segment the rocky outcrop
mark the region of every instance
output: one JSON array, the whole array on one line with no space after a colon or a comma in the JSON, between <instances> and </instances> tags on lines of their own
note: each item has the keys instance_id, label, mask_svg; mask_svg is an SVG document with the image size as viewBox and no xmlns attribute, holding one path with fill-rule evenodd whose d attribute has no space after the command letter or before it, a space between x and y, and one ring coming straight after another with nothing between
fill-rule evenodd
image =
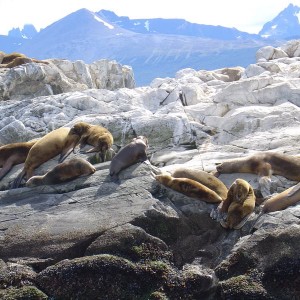
<instances>
[{"instance_id":1,"label":"rocky outcrop","mask_svg":"<svg viewBox=\"0 0 300 300\"><path fill-rule=\"evenodd\" d=\"M81 61L72 62L67 60L50 59L45 61L48 64L26 63L11 69L0 69L0 100L11 100L9 99L19 100L30 99L34 97L55 95L67 92L72 92L95 88L113 90L120 88L133 88L135 85L132 68L128 66L123 66L115 61L110 61L103 59L88 65Z\"/></svg>"},{"instance_id":2,"label":"rocky outcrop","mask_svg":"<svg viewBox=\"0 0 300 300\"><path fill-rule=\"evenodd\" d=\"M20 173L22 165L16 165L0 183L0 254L1 260L0 295L39 295L40 299L60 299L64 297L82 299L296 299L299 295L299 245L300 208L297 204L282 211L262 214L259 204L244 226L239 230L226 230L209 215L216 205L193 199L160 185L153 177L149 166L140 162L121 172L119 184L109 180L109 162L95 164L97 171L91 176L79 178L64 184L31 188L9 189L11 181ZM263 48L258 51L258 62L244 69L239 67L211 71L186 69L178 71L175 78L156 78L150 86L135 88L131 86L109 90L110 86L101 86L102 76L96 80L89 66L63 61L51 60L49 65L63 71L65 80L74 85L47 96L16 94L0 104L0 143L4 144L35 138L61 126L70 126L79 121L102 125L111 131L115 140L115 147L124 145L137 135L145 135L149 141L148 157L152 164L164 171L171 171L181 165L214 172L216 164L228 159L245 156L260 151L270 150L299 156L300 92L299 70L300 62L296 55L299 41L292 41L279 48ZM262 191L257 174L222 174L219 178L229 187L237 177L249 181L258 195ZM273 174L269 193L280 192L297 183ZM37 169L34 174L43 174L57 163L57 156ZM13 69L1 75L0 86L7 88L5 79ZM71 156L82 156L95 162L94 154L85 155L78 153ZM113 66L106 62L112 69L106 76L112 78ZM10 84L17 86L17 79L13 79Z\"/></svg>"}]
</instances>

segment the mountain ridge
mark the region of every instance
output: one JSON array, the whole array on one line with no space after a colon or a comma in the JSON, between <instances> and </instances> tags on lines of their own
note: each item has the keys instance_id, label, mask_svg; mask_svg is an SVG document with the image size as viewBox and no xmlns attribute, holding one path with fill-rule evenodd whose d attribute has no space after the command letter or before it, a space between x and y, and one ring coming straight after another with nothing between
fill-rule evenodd
<instances>
[{"instance_id":1,"label":"mountain ridge","mask_svg":"<svg viewBox=\"0 0 300 300\"><path fill-rule=\"evenodd\" d=\"M136 79L137 86L147 85L156 77L173 77L178 70L186 68L214 70L223 67L246 66L255 62L255 55L257 50L266 45L277 46L281 40L263 38L259 36L242 32L234 28L191 23L183 19L132 19L117 16L114 12L103 10L93 12L83 8L72 13L46 27L29 39L21 39L18 43L14 42L11 47L5 47L5 52L9 48L12 52L16 51L37 59L58 58L63 58L71 60L82 60L87 63L102 59L116 60L120 63L132 66ZM280 39L285 38L281 35Z\"/></svg>"}]
</instances>

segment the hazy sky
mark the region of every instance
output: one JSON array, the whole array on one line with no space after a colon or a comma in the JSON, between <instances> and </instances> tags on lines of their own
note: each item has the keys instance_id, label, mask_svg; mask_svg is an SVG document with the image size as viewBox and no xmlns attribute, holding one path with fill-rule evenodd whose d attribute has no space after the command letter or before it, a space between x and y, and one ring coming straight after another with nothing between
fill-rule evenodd
<instances>
[{"instance_id":1,"label":"hazy sky","mask_svg":"<svg viewBox=\"0 0 300 300\"><path fill-rule=\"evenodd\" d=\"M252 33L257 33L262 28L263 24L271 20L276 16L291 3L300 7L300 0L206 0L116 0L11 0L0 0L0 34L6 35L11 28L16 27L23 28L24 24L32 24L39 30L75 11L82 8L86 8L94 12L104 9L110 10L121 16L127 16L132 19L137 18L153 18L157 17L168 18L181 18L194 23L212 25L220 25L228 27L234 27L240 30Z\"/></svg>"}]
</instances>

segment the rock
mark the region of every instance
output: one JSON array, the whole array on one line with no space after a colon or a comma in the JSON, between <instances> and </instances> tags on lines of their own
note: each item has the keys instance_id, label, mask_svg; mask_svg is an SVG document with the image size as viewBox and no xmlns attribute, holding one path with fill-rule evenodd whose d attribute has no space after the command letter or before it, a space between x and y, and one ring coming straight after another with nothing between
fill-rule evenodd
<instances>
[{"instance_id":1,"label":"rock","mask_svg":"<svg viewBox=\"0 0 300 300\"><path fill-rule=\"evenodd\" d=\"M286 52L284 50L272 47L273 46L266 46L259 49L256 54L256 61L259 62L263 61L267 61L280 58L286 57L288 56Z\"/></svg>"},{"instance_id":2,"label":"rock","mask_svg":"<svg viewBox=\"0 0 300 300\"><path fill-rule=\"evenodd\" d=\"M225 260L216 268L216 275L221 279L220 286L220 295L225 298L231 297L234 298L251 298L255 297L261 299L290 299L299 297L300 293L298 288L300 259L299 261L299 244L297 240L299 239L299 222L283 229L271 229L273 232L270 236L270 228L264 231L257 231L253 234L243 243Z\"/></svg>"},{"instance_id":3,"label":"rock","mask_svg":"<svg viewBox=\"0 0 300 300\"><path fill-rule=\"evenodd\" d=\"M128 66L122 66L115 61L102 60L94 62L90 65L86 65L83 61L77 61L73 62L65 60L50 59L47 64L28 63L11 69L7 69L7 72L0 74L0 101L3 100L15 99L19 100L26 99L30 99L33 97L55 95L67 92L81 91L93 88L103 88L113 90L123 87L133 88L135 84L132 69Z\"/></svg>"},{"instance_id":4,"label":"rock","mask_svg":"<svg viewBox=\"0 0 300 300\"><path fill-rule=\"evenodd\" d=\"M10 185L22 168L22 164L16 166L0 181L0 256L3 260L0 265L1 296L10 297L15 293L22 295L33 294L37 297L90 299L98 297L102 299L201 299L297 299L299 292L297 279L299 275L299 203L280 212L261 214L261 207L258 202L254 212L240 230L226 230L209 215L217 209L217 205L195 200L161 185L152 177L150 165L139 163L121 171L119 184L110 181L109 170L110 161L98 164L96 155L76 152L69 157L80 156L94 163L97 170L93 175L80 178L64 184L10 190ZM291 41L278 48L268 47L260 49L257 54L258 62L245 68L235 67L207 71L189 69L179 70L174 78L157 78L148 86L135 88L132 70L113 61L99 60L88 66L81 61L72 62L64 60L50 59L48 65L27 64L9 70L1 69L0 80L0 107L0 143L5 144L37 138L61 126L69 127L80 121L102 125L113 133L115 151L138 135L145 135L149 141L148 157L152 165L164 171L171 171L180 166L195 168L209 172L216 170L216 164L258 152L270 150L299 156L300 92L300 75L299 41ZM255 173L222 174L219 178L228 188L237 177L247 180L253 187L261 202L272 193L280 192L297 183L276 175L270 176L268 190L262 189L261 180ZM58 163L58 156L41 165L34 171L36 175L44 174Z\"/></svg>"}]
</instances>

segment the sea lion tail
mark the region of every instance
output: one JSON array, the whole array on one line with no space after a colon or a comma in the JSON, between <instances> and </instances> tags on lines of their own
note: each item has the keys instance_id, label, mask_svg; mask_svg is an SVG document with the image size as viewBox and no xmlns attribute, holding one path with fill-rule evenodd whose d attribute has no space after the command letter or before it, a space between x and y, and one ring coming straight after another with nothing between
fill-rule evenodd
<instances>
[{"instance_id":1,"label":"sea lion tail","mask_svg":"<svg viewBox=\"0 0 300 300\"><path fill-rule=\"evenodd\" d=\"M23 169L20 174L16 177L12 184L11 188L14 189L19 187L21 183L21 182L24 177L26 173L24 169Z\"/></svg>"}]
</instances>

